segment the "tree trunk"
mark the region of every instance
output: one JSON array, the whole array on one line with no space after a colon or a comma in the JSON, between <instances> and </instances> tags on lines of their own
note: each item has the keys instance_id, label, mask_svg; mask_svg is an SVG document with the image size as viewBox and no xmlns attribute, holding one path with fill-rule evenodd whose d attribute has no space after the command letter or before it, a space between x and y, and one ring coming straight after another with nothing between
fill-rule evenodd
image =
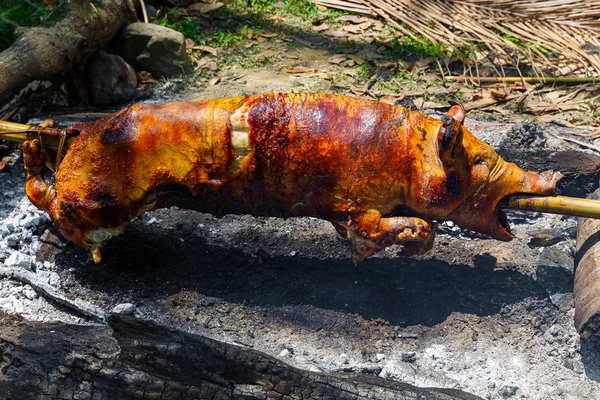
<instances>
[{"instance_id":1,"label":"tree trunk","mask_svg":"<svg viewBox=\"0 0 600 400\"><path fill-rule=\"evenodd\" d=\"M5 399L113 399L134 398L157 399L268 399L417 399L474 400L480 398L459 390L447 389L421 388L369 375L311 372L295 368L258 351L171 329L129 316L112 315L107 326L83 326L58 323L42 323L20 322L0 314L0 391Z\"/></svg>"},{"instance_id":2,"label":"tree trunk","mask_svg":"<svg viewBox=\"0 0 600 400\"><path fill-rule=\"evenodd\" d=\"M112 39L120 28L136 19L135 9L131 0L71 0L69 13L64 19L52 26L28 28L16 39L12 46L0 54L0 105L8 101L31 81L70 76L74 70L83 66L86 59Z\"/></svg>"}]
</instances>

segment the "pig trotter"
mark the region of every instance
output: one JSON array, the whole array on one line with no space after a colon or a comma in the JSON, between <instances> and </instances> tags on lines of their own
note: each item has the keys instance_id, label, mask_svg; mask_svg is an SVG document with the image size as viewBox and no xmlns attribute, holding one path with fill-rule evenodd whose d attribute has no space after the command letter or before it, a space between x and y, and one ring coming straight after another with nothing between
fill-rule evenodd
<instances>
[{"instance_id":1,"label":"pig trotter","mask_svg":"<svg viewBox=\"0 0 600 400\"><path fill-rule=\"evenodd\" d=\"M362 262L366 258L383 249L394 244L403 245L401 253L409 256L426 253L432 248L434 239L434 227L432 223L417 217L390 217L384 218L377 210L369 210L359 216L350 219L347 225L346 233L352 252L352 259L355 264Z\"/></svg>"},{"instance_id":2,"label":"pig trotter","mask_svg":"<svg viewBox=\"0 0 600 400\"><path fill-rule=\"evenodd\" d=\"M25 141L22 146L24 157L24 167L27 173L26 182L26 193L31 202L38 208L46 210L53 216L53 211L56 195L54 185L46 181L43 176L43 170L46 164L47 158L47 152L43 149L39 139L34 139Z\"/></svg>"}]
</instances>

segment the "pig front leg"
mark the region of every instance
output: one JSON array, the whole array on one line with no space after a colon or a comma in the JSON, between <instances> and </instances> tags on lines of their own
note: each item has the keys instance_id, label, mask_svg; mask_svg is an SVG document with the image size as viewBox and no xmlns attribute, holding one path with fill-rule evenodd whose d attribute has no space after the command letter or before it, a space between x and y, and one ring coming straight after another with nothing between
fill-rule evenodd
<instances>
[{"instance_id":1,"label":"pig front leg","mask_svg":"<svg viewBox=\"0 0 600 400\"><path fill-rule=\"evenodd\" d=\"M407 255L423 254L432 248L434 239L434 227L432 223L417 217L400 216L396 217L383 217L378 210L369 210L364 213L353 217L345 224L335 224L338 231L348 239L352 252L352 261L357 264L378 251L394 244L403 245L401 253Z\"/></svg>"}]
</instances>

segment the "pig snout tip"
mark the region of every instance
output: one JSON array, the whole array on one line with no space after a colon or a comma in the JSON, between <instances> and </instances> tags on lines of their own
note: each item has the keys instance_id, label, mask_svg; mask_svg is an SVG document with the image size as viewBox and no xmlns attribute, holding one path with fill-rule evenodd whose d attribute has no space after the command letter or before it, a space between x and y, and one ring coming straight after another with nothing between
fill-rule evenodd
<instances>
[{"instance_id":1,"label":"pig snout tip","mask_svg":"<svg viewBox=\"0 0 600 400\"><path fill-rule=\"evenodd\" d=\"M563 178L563 174L558 171L549 170L542 172L540 175L554 187L558 184L559 181Z\"/></svg>"}]
</instances>

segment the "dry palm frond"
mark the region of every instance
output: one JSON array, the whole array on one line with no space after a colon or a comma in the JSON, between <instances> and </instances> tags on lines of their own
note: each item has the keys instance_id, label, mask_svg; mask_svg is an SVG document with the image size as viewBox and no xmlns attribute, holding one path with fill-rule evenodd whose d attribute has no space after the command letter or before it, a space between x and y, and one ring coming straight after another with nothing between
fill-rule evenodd
<instances>
[{"instance_id":1,"label":"dry palm frond","mask_svg":"<svg viewBox=\"0 0 600 400\"><path fill-rule=\"evenodd\" d=\"M311 0L317 4L360 13L379 15L404 34L417 39L421 37L437 43L442 43L451 49L473 44L483 44L496 55L496 63L514 63L515 59L527 60L550 68L555 76L580 70L585 75L600 76L600 0L535 0L531 1L515 0L496 1L488 0Z\"/></svg>"}]
</instances>

